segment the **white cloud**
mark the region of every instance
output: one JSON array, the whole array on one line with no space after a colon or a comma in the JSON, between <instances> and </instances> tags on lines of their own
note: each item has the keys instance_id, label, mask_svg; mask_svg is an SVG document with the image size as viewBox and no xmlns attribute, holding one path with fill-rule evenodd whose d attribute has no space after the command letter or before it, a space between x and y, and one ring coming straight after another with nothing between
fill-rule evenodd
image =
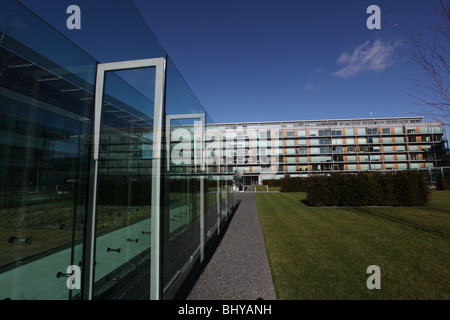
<instances>
[{"instance_id":1,"label":"white cloud","mask_svg":"<svg viewBox=\"0 0 450 320\"><path fill-rule=\"evenodd\" d=\"M322 73L323 71L324 70L320 68L316 68L312 73L312 74L308 79L308 81L304 87L307 91L312 91L323 88L322 87L322 86L319 82L319 80L318 75Z\"/></svg>"},{"instance_id":2,"label":"white cloud","mask_svg":"<svg viewBox=\"0 0 450 320\"><path fill-rule=\"evenodd\" d=\"M333 75L345 78L349 78L354 77L368 71L380 72L384 70L388 67L394 65L395 63L392 57L396 49L400 46L401 42L397 41L393 43L385 43L378 39L372 44L368 41L360 45L351 53L342 53L337 60L337 64L344 65Z\"/></svg>"}]
</instances>

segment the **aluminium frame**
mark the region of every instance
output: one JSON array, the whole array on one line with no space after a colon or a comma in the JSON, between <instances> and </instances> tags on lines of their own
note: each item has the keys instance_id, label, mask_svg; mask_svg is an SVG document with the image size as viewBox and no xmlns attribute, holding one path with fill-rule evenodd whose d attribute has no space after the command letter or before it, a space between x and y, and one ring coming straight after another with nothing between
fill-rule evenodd
<instances>
[{"instance_id":1,"label":"aluminium frame","mask_svg":"<svg viewBox=\"0 0 450 320\"><path fill-rule=\"evenodd\" d=\"M87 216L85 228L85 244L83 250L83 272L81 298L87 300L93 300L94 271L95 259L96 228L98 172L100 134L105 78L106 72L138 69L155 67L155 88L153 122L152 182L151 205L151 252L150 275L150 299L159 300L161 295L161 206L162 152L162 139L164 122L167 58L156 58L124 61L98 64L97 69L95 91L95 102L93 122L92 152L89 176L89 186Z\"/></svg>"}]
</instances>

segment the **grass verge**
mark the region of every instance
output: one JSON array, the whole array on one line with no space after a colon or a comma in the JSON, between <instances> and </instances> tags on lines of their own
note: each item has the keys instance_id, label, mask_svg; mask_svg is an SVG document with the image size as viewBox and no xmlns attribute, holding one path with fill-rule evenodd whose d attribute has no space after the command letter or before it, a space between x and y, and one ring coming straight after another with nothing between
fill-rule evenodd
<instances>
[{"instance_id":1,"label":"grass verge","mask_svg":"<svg viewBox=\"0 0 450 320\"><path fill-rule=\"evenodd\" d=\"M434 191L429 205L425 207L380 207L314 208L305 205L306 193L255 194L273 279L279 300L366 299L450 299L450 293L450 202L450 191ZM366 283L370 275L365 272L370 265L378 265L381 271L381 289L368 290Z\"/></svg>"}]
</instances>

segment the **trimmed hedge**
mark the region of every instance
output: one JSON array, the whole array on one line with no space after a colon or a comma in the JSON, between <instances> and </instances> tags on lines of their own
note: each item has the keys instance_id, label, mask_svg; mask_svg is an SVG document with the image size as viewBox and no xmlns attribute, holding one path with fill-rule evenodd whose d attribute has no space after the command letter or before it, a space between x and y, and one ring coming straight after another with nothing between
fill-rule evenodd
<instances>
[{"instance_id":1,"label":"trimmed hedge","mask_svg":"<svg viewBox=\"0 0 450 320\"><path fill-rule=\"evenodd\" d=\"M450 190L450 177L445 177L437 180L437 189L442 190Z\"/></svg>"},{"instance_id":2,"label":"trimmed hedge","mask_svg":"<svg viewBox=\"0 0 450 320\"><path fill-rule=\"evenodd\" d=\"M278 179L279 183L280 191L283 192L307 192L307 178L303 178L297 177L293 178L289 177L284 177L286 178Z\"/></svg>"},{"instance_id":3,"label":"trimmed hedge","mask_svg":"<svg viewBox=\"0 0 450 320\"><path fill-rule=\"evenodd\" d=\"M264 180L264 185L268 185L270 187L281 187L281 180L283 179L266 179L268 180Z\"/></svg>"},{"instance_id":4,"label":"trimmed hedge","mask_svg":"<svg viewBox=\"0 0 450 320\"><path fill-rule=\"evenodd\" d=\"M311 176L307 179L307 200L309 205L314 206L419 206L423 206L427 204L429 200L429 191L428 186L422 174L417 172L409 171L401 171L393 174L371 173L347 174L333 174L329 176Z\"/></svg>"}]
</instances>

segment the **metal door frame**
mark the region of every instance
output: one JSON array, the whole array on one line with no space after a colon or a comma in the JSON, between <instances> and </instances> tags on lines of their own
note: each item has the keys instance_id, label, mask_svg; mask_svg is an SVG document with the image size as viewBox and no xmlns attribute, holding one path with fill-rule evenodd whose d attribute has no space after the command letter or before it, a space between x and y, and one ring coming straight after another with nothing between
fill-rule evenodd
<instances>
[{"instance_id":1,"label":"metal door frame","mask_svg":"<svg viewBox=\"0 0 450 320\"><path fill-rule=\"evenodd\" d=\"M151 207L151 252L150 275L150 299L159 300L161 296L161 240L160 225L161 199L162 157L162 131L164 124L165 104L166 58L156 58L105 63L101 63L97 65L95 92L95 102L93 122L92 152L89 176L89 186L87 216L85 228L85 239L83 264L82 299L92 300L93 296L95 253L96 233L96 214L97 196L100 131L105 79L105 73L109 71L117 71L156 67L153 124L152 180Z\"/></svg>"}]
</instances>

